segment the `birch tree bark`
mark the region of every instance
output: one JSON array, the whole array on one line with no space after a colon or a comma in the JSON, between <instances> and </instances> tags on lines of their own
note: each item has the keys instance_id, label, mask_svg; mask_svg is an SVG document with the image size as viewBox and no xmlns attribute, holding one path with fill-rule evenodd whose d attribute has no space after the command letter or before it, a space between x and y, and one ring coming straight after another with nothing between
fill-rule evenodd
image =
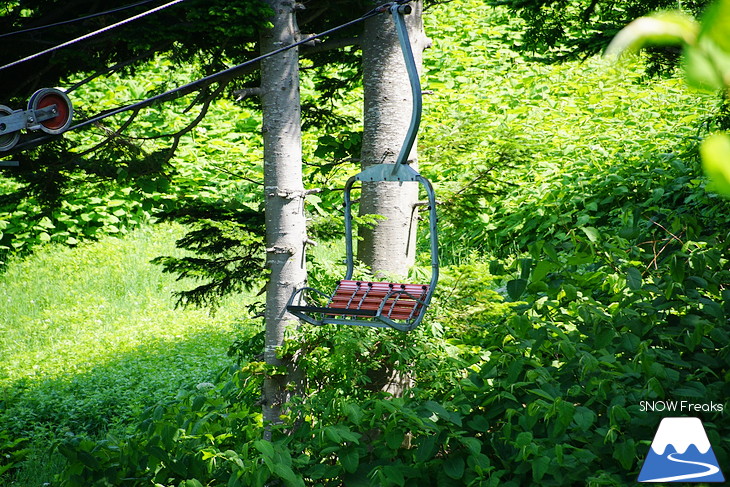
<instances>
[{"instance_id":1,"label":"birch tree bark","mask_svg":"<svg viewBox=\"0 0 730 487\"><path fill-rule=\"evenodd\" d=\"M284 362L277 357L277 350L282 346L286 324L297 319L285 311L286 304L294 289L303 286L306 279L304 252L306 237L306 226L303 205L305 196L302 179L301 137L298 50L294 48L262 61L261 72L264 154L264 175L267 263L270 275L266 290L265 335L264 357L267 364L289 368L290 364ZM294 2L287 0L267 0L275 13L271 20L273 27L261 35L261 52L265 53L296 42L299 35L294 12ZM263 399L264 405L263 420L269 423L278 423L282 405L288 399L287 386L290 373L268 376L264 384ZM268 440L271 433L267 427Z\"/></svg>"},{"instance_id":2,"label":"birch tree bark","mask_svg":"<svg viewBox=\"0 0 730 487\"><path fill-rule=\"evenodd\" d=\"M378 163L394 163L403 142L411 117L412 96L403 56L391 15L380 15L366 21L362 39L364 83L364 127L361 158L363 169ZM359 228L358 259L370 267L374 273L405 275L414 263L415 255L416 221L415 205L418 199L418 183L377 182L364 184L361 197L360 215L374 214L386 217L371 228ZM423 30L421 2L412 2L412 14L405 16L416 63L420 70L423 52L428 42ZM417 169L416 143L409 156L410 165Z\"/></svg>"}]
</instances>

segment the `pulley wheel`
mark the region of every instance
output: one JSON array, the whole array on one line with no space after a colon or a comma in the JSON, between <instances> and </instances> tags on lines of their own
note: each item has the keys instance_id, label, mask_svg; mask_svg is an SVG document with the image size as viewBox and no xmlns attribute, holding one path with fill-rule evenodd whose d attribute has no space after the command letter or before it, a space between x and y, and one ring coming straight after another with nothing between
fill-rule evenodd
<instances>
[{"instance_id":1,"label":"pulley wheel","mask_svg":"<svg viewBox=\"0 0 730 487\"><path fill-rule=\"evenodd\" d=\"M4 134L0 134L0 151L6 151L10 149L15 146L18 141L20 137L20 133L17 131ZM2 115L10 115L13 111L8 107L0 104L0 129L3 130L5 129L2 119Z\"/></svg>"},{"instance_id":2,"label":"pulley wheel","mask_svg":"<svg viewBox=\"0 0 730 487\"><path fill-rule=\"evenodd\" d=\"M73 113L72 103L66 94L59 90L54 88L44 88L35 92L31 97L28 103L28 110L38 110L55 104L57 113L55 117L43 121L39 123L41 130L49 134L59 134L65 131L71 124Z\"/></svg>"}]
</instances>

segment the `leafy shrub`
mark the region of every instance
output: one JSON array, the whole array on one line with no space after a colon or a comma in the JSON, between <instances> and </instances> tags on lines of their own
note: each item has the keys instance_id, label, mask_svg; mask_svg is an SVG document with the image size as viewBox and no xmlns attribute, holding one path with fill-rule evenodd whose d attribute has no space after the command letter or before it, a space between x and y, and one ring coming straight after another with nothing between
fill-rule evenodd
<instances>
[{"instance_id":1,"label":"leafy shrub","mask_svg":"<svg viewBox=\"0 0 730 487\"><path fill-rule=\"evenodd\" d=\"M59 478L61 486L144 485L207 485L212 482L233 482L243 474L254 475L246 452L251 442L261 434L261 414L252 406L260 392L261 379L264 369L259 362L246 367L226 369L214 383L201 383L181 391L178 397L160 403L148 409L142 416L134 434L126 438L109 437L99 442L81 437L74 437L65 441L59 446L59 451L69 460L69 466ZM249 485L242 481L226 485Z\"/></svg>"},{"instance_id":2,"label":"leafy shrub","mask_svg":"<svg viewBox=\"0 0 730 487\"><path fill-rule=\"evenodd\" d=\"M4 267L9 256L16 255L27 255L41 246L50 243L57 243L74 246L82 241L96 239L104 235L119 235L150 220L152 207L159 203L159 197L134 191L132 188L114 188L99 184L85 184L76 180L74 189L59 195L60 200L49 206L45 205L25 186L0 180L0 268ZM86 186L84 191L77 190L79 185Z\"/></svg>"},{"instance_id":3,"label":"leafy shrub","mask_svg":"<svg viewBox=\"0 0 730 487\"><path fill-rule=\"evenodd\" d=\"M4 429L0 431L0 481L2 481L3 477L12 473L30 452L27 446L29 438L19 437Z\"/></svg>"}]
</instances>

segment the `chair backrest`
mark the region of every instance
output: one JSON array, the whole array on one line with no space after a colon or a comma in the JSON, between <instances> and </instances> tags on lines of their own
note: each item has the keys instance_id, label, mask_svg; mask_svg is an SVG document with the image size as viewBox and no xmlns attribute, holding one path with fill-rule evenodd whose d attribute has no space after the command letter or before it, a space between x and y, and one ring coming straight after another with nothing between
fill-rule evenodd
<instances>
[{"instance_id":1,"label":"chair backrest","mask_svg":"<svg viewBox=\"0 0 730 487\"><path fill-rule=\"evenodd\" d=\"M430 182L407 164L380 164L369 167L356 175L349 178L345 186L344 194L345 237L346 251L346 262L347 268L344 280L351 280L354 272L353 226L352 217L352 203L351 192L355 181L385 181L408 182L418 182L425 188L428 200L430 249L431 255L431 278L424 302L428 305L439 278L439 267L436 202L435 193Z\"/></svg>"}]
</instances>

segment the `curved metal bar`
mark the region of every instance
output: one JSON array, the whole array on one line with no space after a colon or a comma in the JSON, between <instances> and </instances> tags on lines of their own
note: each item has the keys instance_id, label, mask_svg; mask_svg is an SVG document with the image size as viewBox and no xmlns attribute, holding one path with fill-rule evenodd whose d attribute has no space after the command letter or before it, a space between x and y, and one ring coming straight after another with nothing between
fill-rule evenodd
<instances>
[{"instance_id":1,"label":"curved metal bar","mask_svg":"<svg viewBox=\"0 0 730 487\"><path fill-rule=\"evenodd\" d=\"M426 192L429 204L429 232L431 259L431 278L429 291L424 301L428 305L439 278L438 222L437 207L435 192L430 181L421 175L416 173L413 179L422 185ZM349 178L345 185L344 192L344 206L346 267L347 265L345 280L351 280L354 272L353 227L352 222L352 204L351 193L354 183L360 180L361 173ZM372 181L378 181L389 180L387 171L375 172L365 180ZM370 171L375 166L371 166Z\"/></svg>"},{"instance_id":2,"label":"curved metal bar","mask_svg":"<svg viewBox=\"0 0 730 487\"><path fill-rule=\"evenodd\" d=\"M352 211L351 190L353 185L357 178L357 176L351 176L345 184L344 193L344 207L346 258L346 274L344 278L346 280L351 280L354 270L353 242Z\"/></svg>"},{"instance_id":3,"label":"curved metal bar","mask_svg":"<svg viewBox=\"0 0 730 487\"><path fill-rule=\"evenodd\" d=\"M287 303L287 307L294 306L294 301L297 300L298 294L300 303L303 296L306 302L306 298L305 293L311 291L316 293L327 299L331 299L331 296L317 289L310 287L304 287L295 290Z\"/></svg>"},{"instance_id":4,"label":"curved metal bar","mask_svg":"<svg viewBox=\"0 0 730 487\"><path fill-rule=\"evenodd\" d=\"M422 94L418 71L404 18L404 14L409 14L412 8L408 5L402 5L396 4L390 7L390 11L394 19L396 29L410 82L413 101L413 105L410 125L403 144L395 164L407 164L409 155L415 142L421 119L422 105Z\"/></svg>"},{"instance_id":5,"label":"curved metal bar","mask_svg":"<svg viewBox=\"0 0 730 487\"><path fill-rule=\"evenodd\" d=\"M439 278L439 261L438 238L438 217L436 209L436 201L435 192L430 181L424 177L419 175L417 179L424 187L426 191L429 203L429 232L431 252L431 264L432 272L429 293L425 299L427 306L430 302L431 296Z\"/></svg>"}]
</instances>

